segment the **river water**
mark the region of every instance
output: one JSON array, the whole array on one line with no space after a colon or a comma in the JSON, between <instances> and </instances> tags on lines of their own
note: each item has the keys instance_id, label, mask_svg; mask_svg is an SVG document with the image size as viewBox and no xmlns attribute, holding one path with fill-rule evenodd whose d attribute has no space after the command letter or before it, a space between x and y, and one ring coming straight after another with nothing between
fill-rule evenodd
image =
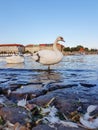
<instances>
[{"instance_id":1,"label":"river water","mask_svg":"<svg viewBox=\"0 0 98 130\"><path fill-rule=\"evenodd\" d=\"M7 64L5 61L5 57L0 57L0 87L3 87L9 84L11 84L20 83L24 85L30 83L44 83L48 81L51 81L62 82L65 84L78 84L78 87L74 89L71 90L74 91L75 91L88 93L92 95L95 95L96 99L98 99L98 60L98 55L79 55L75 56L64 56L63 60L59 63L55 65L51 66L51 70L48 74L47 67L33 61L32 61L31 57L25 57L25 63L19 64Z\"/></svg>"}]
</instances>

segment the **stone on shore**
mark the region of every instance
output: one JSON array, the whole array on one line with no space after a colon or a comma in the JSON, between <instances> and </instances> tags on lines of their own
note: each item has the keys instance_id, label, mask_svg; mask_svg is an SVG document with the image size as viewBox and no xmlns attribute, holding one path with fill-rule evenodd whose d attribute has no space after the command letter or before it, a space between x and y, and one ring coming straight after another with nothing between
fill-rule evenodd
<instances>
[{"instance_id":1,"label":"stone on shore","mask_svg":"<svg viewBox=\"0 0 98 130\"><path fill-rule=\"evenodd\" d=\"M8 121L7 120L14 124L17 122L19 122L19 123L24 125L25 124L27 123L28 116L28 112L25 108L17 106L16 104L10 101L4 96L0 96L0 115L3 119L4 121Z\"/></svg>"}]
</instances>

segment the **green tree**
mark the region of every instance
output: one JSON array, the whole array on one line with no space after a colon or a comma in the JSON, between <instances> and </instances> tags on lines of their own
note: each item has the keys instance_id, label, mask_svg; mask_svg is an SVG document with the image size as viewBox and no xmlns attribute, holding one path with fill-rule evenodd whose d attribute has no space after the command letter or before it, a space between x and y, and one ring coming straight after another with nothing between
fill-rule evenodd
<instances>
[{"instance_id":1,"label":"green tree","mask_svg":"<svg viewBox=\"0 0 98 130\"><path fill-rule=\"evenodd\" d=\"M71 47L66 47L62 50L67 51L71 51L70 48Z\"/></svg>"}]
</instances>

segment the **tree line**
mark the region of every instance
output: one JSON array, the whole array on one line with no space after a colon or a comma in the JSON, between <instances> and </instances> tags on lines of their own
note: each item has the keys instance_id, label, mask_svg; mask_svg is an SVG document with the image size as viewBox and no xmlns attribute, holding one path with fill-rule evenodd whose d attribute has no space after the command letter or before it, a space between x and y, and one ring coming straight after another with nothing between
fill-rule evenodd
<instances>
[{"instance_id":1,"label":"tree line","mask_svg":"<svg viewBox=\"0 0 98 130\"><path fill-rule=\"evenodd\" d=\"M80 45L79 45L75 47L64 47L63 51L66 51L64 52L68 51L72 52L76 51L80 51L83 52L81 51L92 52L98 52L98 49L90 49L86 47L84 47Z\"/></svg>"}]
</instances>

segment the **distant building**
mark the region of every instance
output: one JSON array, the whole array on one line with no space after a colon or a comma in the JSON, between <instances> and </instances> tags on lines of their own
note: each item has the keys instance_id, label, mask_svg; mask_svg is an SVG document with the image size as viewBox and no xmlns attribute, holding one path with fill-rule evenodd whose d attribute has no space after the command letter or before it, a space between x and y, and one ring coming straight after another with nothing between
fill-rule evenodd
<instances>
[{"instance_id":1,"label":"distant building","mask_svg":"<svg viewBox=\"0 0 98 130\"><path fill-rule=\"evenodd\" d=\"M25 52L28 52L33 53L40 50L39 45L29 44L26 46L25 47Z\"/></svg>"},{"instance_id":2,"label":"distant building","mask_svg":"<svg viewBox=\"0 0 98 130\"><path fill-rule=\"evenodd\" d=\"M11 54L16 53L14 54L27 52L32 53L37 52L37 51L45 49L46 50L53 50L53 44L41 44L37 45L33 44L29 44L26 46L24 46L20 44L0 44L0 54ZM58 49L61 51L62 51L64 46L60 45L62 44L57 44Z\"/></svg>"},{"instance_id":3,"label":"distant building","mask_svg":"<svg viewBox=\"0 0 98 130\"><path fill-rule=\"evenodd\" d=\"M53 48L53 44L39 44L40 50L44 50L42 49L48 50L52 50Z\"/></svg>"},{"instance_id":4,"label":"distant building","mask_svg":"<svg viewBox=\"0 0 98 130\"><path fill-rule=\"evenodd\" d=\"M0 53L2 54L7 53L8 54L19 53L23 53L25 49L23 45L19 44L0 44Z\"/></svg>"},{"instance_id":5,"label":"distant building","mask_svg":"<svg viewBox=\"0 0 98 130\"><path fill-rule=\"evenodd\" d=\"M38 44L40 45L28 44L30 45L25 46L25 51L31 52L32 53L36 52L40 50L45 50L43 49L48 50L53 50L53 44ZM63 51L63 47L65 47L60 44L57 44L57 48L61 51Z\"/></svg>"}]
</instances>

